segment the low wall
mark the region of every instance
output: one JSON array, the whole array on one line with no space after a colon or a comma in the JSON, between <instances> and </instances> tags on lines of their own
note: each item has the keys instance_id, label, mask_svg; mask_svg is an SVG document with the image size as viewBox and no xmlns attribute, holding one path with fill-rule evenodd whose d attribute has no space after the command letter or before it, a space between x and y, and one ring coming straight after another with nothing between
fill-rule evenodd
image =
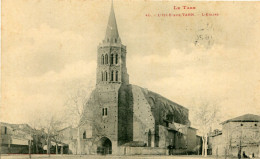
<instances>
[{"instance_id":1,"label":"low wall","mask_svg":"<svg viewBox=\"0 0 260 159\"><path fill-rule=\"evenodd\" d=\"M27 154L29 151L29 149L27 145L13 145L11 144L9 148L8 145L4 144L2 144L1 146L0 144L1 150L0 154Z\"/></svg>"},{"instance_id":2,"label":"low wall","mask_svg":"<svg viewBox=\"0 0 260 159\"><path fill-rule=\"evenodd\" d=\"M188 152L187 149L173 149L172 151L173 155L187 155Z\"/></svg>"},{"instance_id":3,"label":"low wall","mask_svg":"<svg viewBox=\"0 0 260 159\"><path fill-rule=\"evenodd\" d=\"M167 155L168 153L166 148L150 147L118 147L118 151L117 151L119 155Z\"/></svg>"}]
</instances>

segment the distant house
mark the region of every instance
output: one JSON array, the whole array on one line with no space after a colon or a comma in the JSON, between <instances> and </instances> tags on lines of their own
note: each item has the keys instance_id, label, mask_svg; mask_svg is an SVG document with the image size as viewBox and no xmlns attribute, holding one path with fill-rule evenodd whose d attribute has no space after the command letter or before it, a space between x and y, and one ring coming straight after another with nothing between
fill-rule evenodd
<instances>
[{"instance_id":1,"label":"distant house","mask_svg":"<svg viewBox=\"0 0 260 159\"><path fill-rule=\"evenodd\" d=\"M222 131L214 131L216 132L210 134L209 136L209 140L213 156L214 155L222 155L237 156L238 154L239 149L241 149L241 156L244 152L247 156L254 154L255 157L260 157L260 146L259 148L260 140L260 115L246 114L232 119L227 120L221 123L222 125Z\"/></svg>"},{"instance_id":2,"label":"distant house","mask_svg":"<svg viewBox=\"0 0 260 159\"><path fill-rule=\"evenodd\" d=\"M70 154L74 153L75 154L77 150L76 147L77 147L76 144L77 143L76 140L77 131L76 129L71 127L71 126L64 128L58 131L60 137L61 145L60 143L60 148L64 149L62 150L64 154Z\"/></svg>"},{"instance_id":3,"label":"distant house","mask_svg":"<svg viewBox=\"0 0 260 159\"><path fill-rule=\"evenodd\" d=\"M28 153L29 151L29 141L33 139L32 138L30 132L32 129L29 125L25 124L10 124L1 122L1 145L1 154L12 153Z\"/></svg>"},{"instance_id":4,"label":"distant house","mask_svg":"<svg viewBox=\"0 0 260 159\"><path fill-rule=\"evenodd\" d=\"M214 151L214 155L217 154L218 154L218 155L222 153L223 152L217 152L219 151L218 148L217 149L215 145L219 145L218 146L222 144L222 131L218 129L213 130L215 131L209 133L208 136L208 155L212 155L212 151ZM214 149L212 145L214 144Z\"/></svg>"}]
</instances>

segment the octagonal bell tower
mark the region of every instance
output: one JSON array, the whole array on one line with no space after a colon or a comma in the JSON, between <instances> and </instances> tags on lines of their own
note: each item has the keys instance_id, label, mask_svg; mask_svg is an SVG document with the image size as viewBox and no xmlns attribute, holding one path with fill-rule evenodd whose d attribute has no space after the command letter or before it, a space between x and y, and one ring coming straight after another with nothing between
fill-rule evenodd
<instances>
[{"instance_id":1,"label":"octagonal bell tower","mask_svg":"<svg viewBox=\"0 0 260 159\"><path fill-rule=\"evenodd\" d=\"M110 14L106 30L106 34L104 39L101 44L100 43L98 47L97 60L97 68L96 83L97 85L114 84L129 84L129 76L127 72L126 63L126 46L123 45L119 36L113 5L113 3L112 2Z\"/></svg>"},{"instance_id":2,"label":"octagonal bell tower","mask_svg":"<svg viewBox=\"0 0 260 159\"><path fill-rule=\"evenodd\" d=\"M93 130L93 134L97 134L95 139L102 142L103 140L98 138L101 136L112 142L112 149L113 153L116 153L116 149L118 145L118 134L119 129L118 128L119 104L119 90L121 86L129 84L129 75L127 74L126 61L126 46L122 45L119 35L115 15L113 6L113 2L112 2L110 14L107 25L105 37L104 38L97 48L97 60L96 83L96 87L95 92L93 96L95 105L93 116L95 116L95 125L99 128L97 132L97 130Z\"/></svg>"}]
</instances>

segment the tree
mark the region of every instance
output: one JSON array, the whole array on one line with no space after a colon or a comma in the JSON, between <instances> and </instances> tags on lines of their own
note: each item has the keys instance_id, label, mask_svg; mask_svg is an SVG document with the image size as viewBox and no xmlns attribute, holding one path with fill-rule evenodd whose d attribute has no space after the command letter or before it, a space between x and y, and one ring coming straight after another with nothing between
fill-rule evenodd
<instances>
[{"instance_id":1,"label":"tree","mask_svg":"<svg viewBox=\"0 0 260 159\"><path fill-rule=\"evenodd\" d=\"M63 121L60 117L60 116L54 113L49 112L49 113L38 115L40 116L34 117L34 121L31 122L31 124L35 130L36 135L44 136L43 137L47 145L47 154L50 156L51 141L54 141L56 144L56 151L57 153L58 135L58 130L61 129L63 122ZM36 130L37 129L39 130Z\"/></svg>"},{"instance_id":2,"label":"tree","mask_svg":"<svg viewBox=\"0 0 260 159\"><path fill-rule=\"evenodd\" d=\"M40 123L42 123L39 114L38 116L34 115L32 119L34 120L30 120L29 123L30 127L33 129L30 133L33 139L33 153L40 154L38 153L42 153L42 151L39 151L43 149L43 147L39 146L43 144L41 142L44 137L44 133L42 124Z\"/></svg>"},{"instance_id":3,"label":"tree","mask_svg":"<svg viewBox=\"0 0 260 159\"><path fill-rule=\"evenodd\" d=\"M82 154L81 149L81 144L80 139L81 135L80 132L81 120L86 112L86 103L93 89L92 85L86 86L82 84L78 83L77 84L73 84L68 92L67 100L65 104L66 108L66 115L69 123L75 128L77 128L77 154Z\"/></svg>"},{"instance_id":4,"label":"tree","mask_svg":"<svg viewBox=\"0 0 260 159\"><path fill-rule=\"evenodd\" d=\"M62 137L62 136L59 131L61 127L59 125L63 123L60 121L55 121L57 122L52 122L51 125L51 138L55 143L56 154L58 154L58 143L61 143Z\"/></svg>"},{"instance_id":5,"label":"tree","mask_svg":"<svg viewBox=\"0 0 260 159\"><path fill-rule=\"evenodd\" d=\"M45 124L44 130L46 134L47 148L47 154L51 155L50 154L51 142L52 140L55 141L56 147L56 154L57 152L57 143L58 145L57 140L58 130L60 129L62 124L62 120L58 119L58 117L56 116L52 116L48 119L50 120L44 120L46 121Z\"/></svg>"},{"instance_id":6,"label":"tree","mask_svg":"<svg viewBox=\"0 0 260 159\"><path fill-rule=\"evenodd\" d=\"M199 131L202 135L202 156L207 156L208 140L208 134L213 126L219 121L219 115L218 117L219 111L219 110L217 106L213 104L209 104L209 102L204 102L200 104L199 105L194 112L194 124L198 127Z\"/></svg>"}]
</instances>

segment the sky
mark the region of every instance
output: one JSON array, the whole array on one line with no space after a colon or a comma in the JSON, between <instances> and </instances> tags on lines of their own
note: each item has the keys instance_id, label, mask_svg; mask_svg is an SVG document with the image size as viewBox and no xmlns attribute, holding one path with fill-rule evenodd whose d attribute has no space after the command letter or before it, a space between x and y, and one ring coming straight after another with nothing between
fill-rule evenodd
<instances>
[{"instance_id":1,"label":"sky","mask_svg":"<svg viewBox=\"0 0 260 159\"><path fill-rule=\"evenodd\" d=\"M127 67L131 84L137 85L158 93L175 102L186 107L190 110L190 119L194 120L194 111L201 102L207 102L218 107L221 113L221 121L236 117L247 113L260 115L260 55L259 50L260 30L260 20L259 2L192 2L154 1L114 0L114 6L119 34L123 44L127 46ZM86 0L2 0L2 92L0 120L11 123L27 123L33 121L35 116L40 116L55 112L63 112L67 95L76 85L95 86L97 49L98 44L104 39L110 10L111 2L103 0L90 1ZM157 15L168 13L174 14L193 13L196 16L184 17L163 17ZM181 6L189 6L197 8L193 10L184 10ZM213 13L220 15L210 17L202 16L202 14ZM174 10L174 6L180 6L181 10Z\"/></svg>"}]
</instances>

